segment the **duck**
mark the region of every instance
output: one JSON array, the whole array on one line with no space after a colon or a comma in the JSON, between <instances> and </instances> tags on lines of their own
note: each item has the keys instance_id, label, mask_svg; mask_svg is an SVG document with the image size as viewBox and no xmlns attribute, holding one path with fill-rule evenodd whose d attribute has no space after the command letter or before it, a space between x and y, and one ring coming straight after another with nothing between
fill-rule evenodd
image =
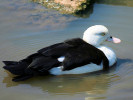
<instances>
[{"instance_id":1,"label":"duck","mask_svg":"<svg viewBox=\"0 0 133 100\"><path fill-rule=\"evenodd\" d=\"M43 48L23 59L19 61L4 61L2 62L6 65L3 68L13 74L16 75L12 80L16 82L19 81L23 81L28 79L34 76L40 75L43 76L51 74L52 75L64 75L71 74L69 75L76 74L82 74L94 72L102 70L105 71L109 70L111 66L112 66L116 63L117 59L116 55L112 48L109 47L103 44L105 42L119 43L122 41L118 38L114 37L110 35L108 29L103 25L95 25L90 27L83 33L83 38L74 38L66 40L62 42L51 45Z\"/></svg>"}]
</instances>

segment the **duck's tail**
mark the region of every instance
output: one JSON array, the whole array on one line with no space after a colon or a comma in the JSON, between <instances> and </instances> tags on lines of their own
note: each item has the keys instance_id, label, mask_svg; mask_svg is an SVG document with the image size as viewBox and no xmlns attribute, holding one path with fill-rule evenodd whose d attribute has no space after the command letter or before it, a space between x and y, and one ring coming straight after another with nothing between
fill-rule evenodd
<instances>
[{"instance_id":1,"label":"duck's tail","mask_svg":"<svg viewBox=\"0 0 133 100\"><path fill-rule=\"evenodd\" d=\"M29 64L27 62L23 62L11 61L3 61L3 62L5 65L3 68L7 70L13 74L15 75L19 75L12 80L14 81L22 81L32 77L33 75L32 70L28 69L27 68Z\"/></svg>"},{"instance_id":2,"label":"duck's tail","mask_svg":"<svg viewBox=\"0 0 133 100\"><path fill-rule=\"evenodd\" d=\"M21 75L25 74L25 69L27 68L28 64L24 62L8 61L3 61L3 62L5 65L3 68L7 70L13 74L16 75Z\"/></svg>"},{"instance_id":3,"label":"duck's tail","mask_svg":"<svg viewBox=\"0 0 133 100\"><path fill-rule=\"evenodd\" d=\"M22 81L37 75L45 75L49 74L49 69L53 68L53 67L61 65L59 64L61 63L57 61L59 60L49 57L43 56L43 55L39 53L34 53L36 54L33 54L24 59L21 60L17 62L18 61L4 61L2 62L6 65L3 68L7 70L13 74L18 76L14 78L13 81Z\"/></svg>"}]
</instances>

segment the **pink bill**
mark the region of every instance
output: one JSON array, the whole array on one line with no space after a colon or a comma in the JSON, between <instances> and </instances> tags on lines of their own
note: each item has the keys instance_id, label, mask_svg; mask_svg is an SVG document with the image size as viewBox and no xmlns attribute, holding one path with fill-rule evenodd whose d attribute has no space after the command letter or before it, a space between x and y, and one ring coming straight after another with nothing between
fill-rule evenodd
<instances>
[{"instance_id":1,"label":"pink bill","mask_svg":"<svg viewBox=\"0 0 133 100\"><path fill-rule=\"evenodd\" d=\"M110 38L109 38L106 40L114 43L120 43L122 41L118 38L114 37Z\"/></svg>"}]
</instances>

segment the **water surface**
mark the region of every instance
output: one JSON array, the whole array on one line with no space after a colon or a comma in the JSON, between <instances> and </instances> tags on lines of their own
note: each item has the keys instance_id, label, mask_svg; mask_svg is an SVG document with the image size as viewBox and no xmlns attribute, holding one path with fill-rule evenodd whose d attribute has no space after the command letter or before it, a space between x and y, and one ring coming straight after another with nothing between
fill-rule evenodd
<instances>
[{"instance_id":1,"label":"water surface","mask_svg":"<svg viewBox=\"0 0 133 100\"><path fill-rule=\"evenodd\" d=\"M102 2L100 5L99 3L94 5L93 11L90 15L90 17L85 18L79 17L75 17L71 15L63 15L54 10L46 8L38 4L31 2L27 0L5 0L0 3L0 67L0 99L3 100L38 100L98 100L96 99L105 100L132 100L133 98L132 93L133 95L133 52L132 54L133 46L133 27L133 7L119 4L115 5L116 4L113 0L109 4ZM122 44L117 44L105 43L109 46L114 49L118 58L117 66L106 73L98 73L79 75L56 76L52 76L36 77L23 82L12 82L13 75L7 72L2 69L3 64L1 61L6 60L18 60L22 59L28 55L35 52L43 47L71 38L76 37L82 37L82 34L90 25L101 24L107 26L109 29L111 35L118 37L122 40Z\"/></svg>"}]
</instances>

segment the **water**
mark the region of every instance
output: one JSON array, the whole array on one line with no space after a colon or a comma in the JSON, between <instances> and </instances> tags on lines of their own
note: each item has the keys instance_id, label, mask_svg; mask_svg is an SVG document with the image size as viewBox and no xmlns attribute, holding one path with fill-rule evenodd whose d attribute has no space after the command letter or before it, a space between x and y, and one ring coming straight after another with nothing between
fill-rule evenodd
<instances>
[{"instance_id":1,"label":"water","mask_svg":"<svg viewBox=\"0 0 133 100\"><path fill-rule=\"evenodd\" d=\"M5 0L3 1L1 0L0 6L0 100L46 100L98 100L96 99L105 100L132 100L133 98L132 93L133 95L133 52L132 54L133 46L133 33L132 29L133 23L133 13L132 0L125 1L126 3L121 2L117 2L114 0L110 0L110 2L106 2L107 0L102 1L95 4L89 17L84 18L80 17L75 17L71 15L63 15L54 10L48 9L40 5L27 0ZM115 68L106 73L97 73L81 75L54 76L36 77L23 82L11 82L13 75L2 69L3 64L1 61L6 60L19 60L35 52L39 49L48 45L63 41L63 40L75 37L82 37L82 33L90 26L96 24L102 24L108 27L110 32L114 36L118 37L122 40L122 44L115 44L107 43L116 53L118 58L118 62Z\"/></svg>"}]
</instances>

